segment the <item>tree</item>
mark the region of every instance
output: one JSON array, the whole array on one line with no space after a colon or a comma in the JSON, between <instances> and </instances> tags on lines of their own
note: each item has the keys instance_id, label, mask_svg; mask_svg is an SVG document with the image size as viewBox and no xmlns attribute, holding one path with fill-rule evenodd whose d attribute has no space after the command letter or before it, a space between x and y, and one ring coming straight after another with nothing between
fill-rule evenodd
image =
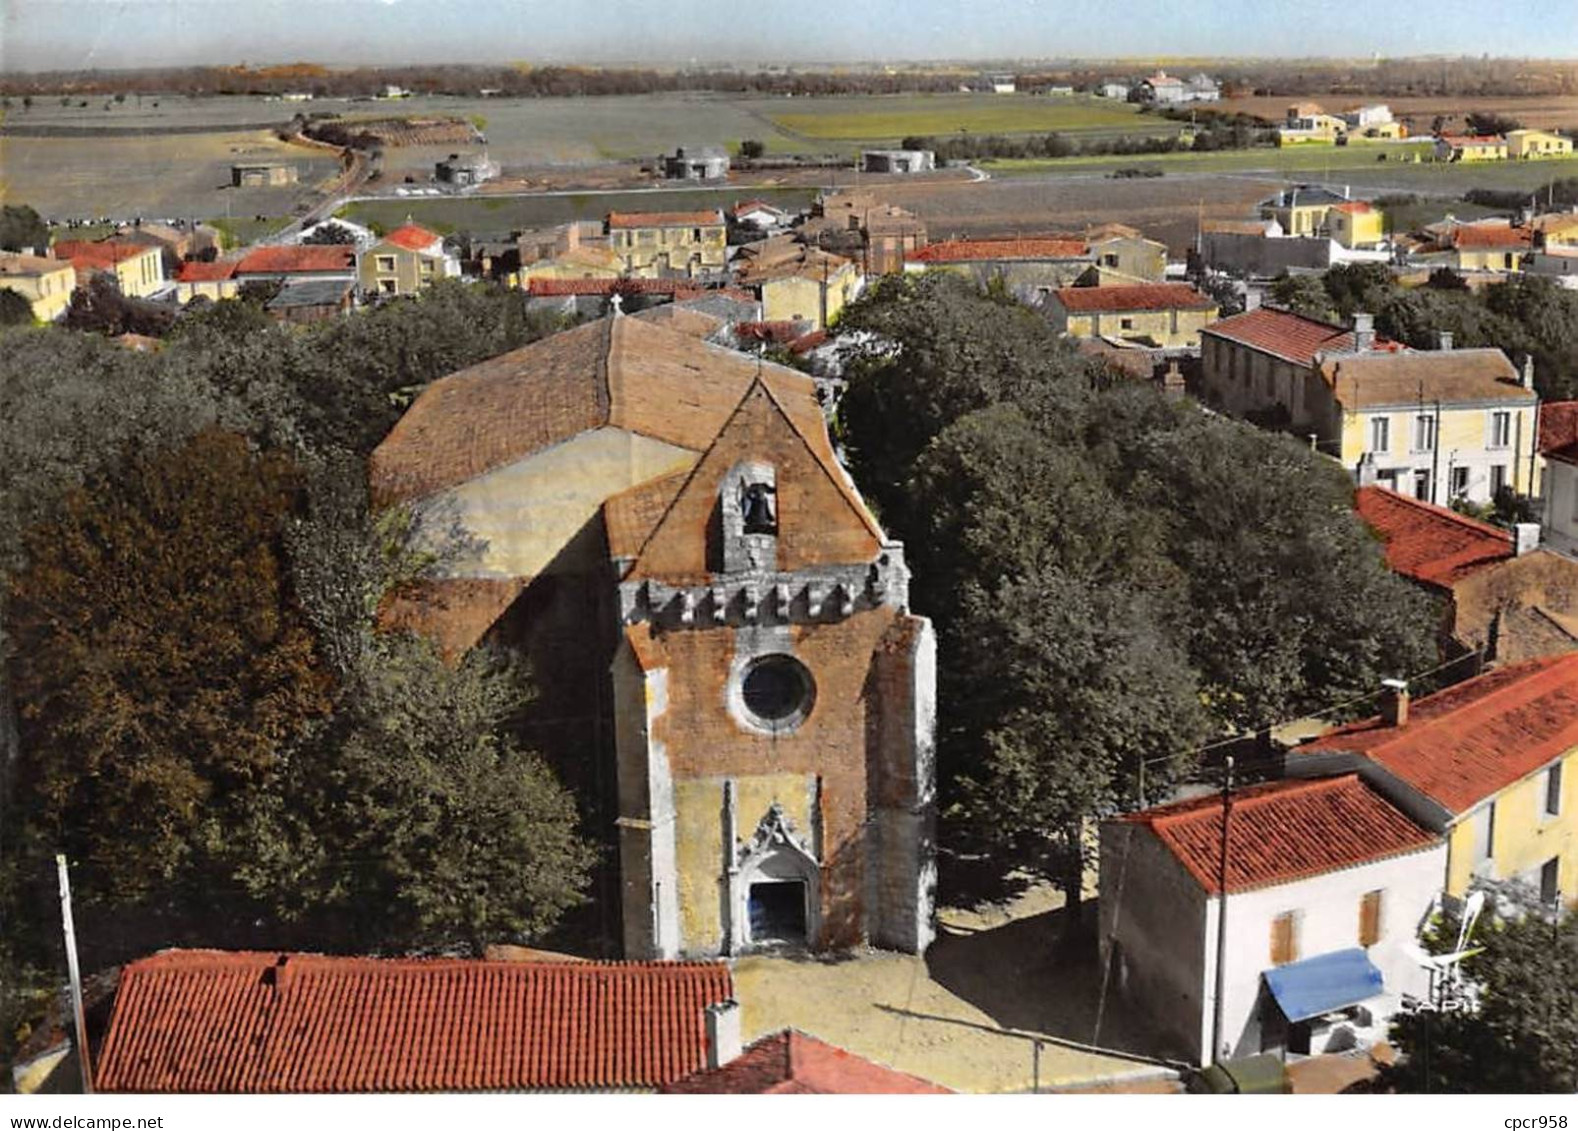
<instances>
[{"instance_id":1,"label":"tree","mask_svg":"<svg viewBox=\"0 0 1578 1131\"><path fill-rule=\"evenodd\" d=\"M1338 316L1336 305L1320 278L1309 275L1290 275L1284 274L1275 280L1270 291L1271 300L1277 305L1313 319L1330 322L1336 320Z\"/></svg>"},{"instance_id":2,"label":"tree","mask_svg":"<svg viewBox=\"0 0 1578 1131\"><path fill-rule=\"evenodd\" d=\"M740 143L740 156L747 160L758 160L764 156L766 151L766 146L764 142L758 139L746 139Z\"/></svg>"},{"instance_id":3,"label":"tree","mask_svg":"<svg viewBox=\"0 0 1578 1131\"><path fill-rule=\"evenodd\" d=\"M356 238L353 232L343 225L330 222L326 222L317 226L302 242L308 245L355 245Z\"/></svg>"},{"instance_id":4,"label":"tree","mask_svg":"<svg viewBox=\"0 0 1578 1131\"><path fill-rule=\"evenodd\" d=\"M1478 935L1483 952L1464 961L1464 973L1481 987L1477 1012L1405 1012L1394 1018L1390 1039L1401 1055L1395 1065L1382 1069L1381 1084L1402 1092L1489 1093L1571 1093L1578 1089L1578 917L1567 913L1557 925L1546 911L1493 922Z\"/></svg>"},{"instance_id":5,"label":"tree","mask_svg":"<svg viewBox=\"0 0 1578 1131\"><path fill-rule=\"evenodd\" d=\"M0 210L0 249L17 252L30 247L39 254L51 244L49 229L40 216L30 205L4 205Z\"/></svg>"},{"instance_id":6,"label":"tree","mask_svg":"<svg viewBox=\"0 0 1578 1131\"><path fill-rule=\"evenodd\" d=\"M69 328L112 336L134 333L160 338L168 332L175 319L174 311L166 305L124 295L109 275L100 273L93 276L86 287L78 287L72 294L64 321Z\"/></svg>"},{"instance_id":7,"label":"tree","mask_svg":"<svg viewBox=\"0 0 1578 1131\"><path fill-rule=\"evenodd\" d=\"M1465 115L1465 126L1469 133L1475 135L1504 135L1509 132L1522 128L1521 123L1512 117L1486 111L1473 111Z\"/></svg>"},{"instance_id":8,"label":"tree","mask_svg":"<svg viewBox=\"0 0 1578 1131\"><path fill-rule=\"evenodd\" d=\"M208 430L176 450L136 455L119 474L98 476L67 496L62 514L34 529L25 544L27 565L10 582L7 625L18 658L10 672L19 707L23 757L18 777L36 841L61 847L89 866L82 886L85 899L136 899L181 872L205 869L226 855L230 827L245 813L246 800L275 773L281 747L329 704L310 633L289 596L278 540L299 488L297 472L281 457L256 455L239 436Z\"/></svg>"},{"instance_id":9,"label":"tree","mask_svg":"<svg viewBox=\"0 0 1578 1131\"><path fill-rule=\"evenodd\" d=\"M26 296L11 288L0 288L0 327L6 327L30 325L34 322L32 303Z\"/></svg>"}]
</instances>

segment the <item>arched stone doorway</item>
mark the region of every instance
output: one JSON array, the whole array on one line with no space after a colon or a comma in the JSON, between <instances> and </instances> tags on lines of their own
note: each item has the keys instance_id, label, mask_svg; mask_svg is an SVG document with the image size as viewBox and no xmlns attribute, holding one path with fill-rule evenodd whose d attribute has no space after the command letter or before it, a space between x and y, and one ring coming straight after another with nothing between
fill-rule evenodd
<instances>
[{"instance_id":1,"label":"arched stone doorway","mask_svg":"<svg viewBox=\"0 0 1578 1131\"><path fill-rule=\"evenodd\" d=\"M730 953L736 954L759 949L813 946L820 927L820 865L808 846L802 842L782 808L775 802L763 817L750 841L743 846L730 876L728 907Z\"/></svg>"}]
</instances>

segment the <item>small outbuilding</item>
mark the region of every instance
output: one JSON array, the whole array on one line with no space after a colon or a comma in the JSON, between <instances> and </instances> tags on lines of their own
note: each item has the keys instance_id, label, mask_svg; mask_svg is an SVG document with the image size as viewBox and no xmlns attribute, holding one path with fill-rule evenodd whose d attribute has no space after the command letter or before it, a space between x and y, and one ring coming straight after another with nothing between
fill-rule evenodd
<instances>
[{"instance_id":1,"label":"small outbuilding","mask_svg":"<svg viewBox=\"0 0 1578 1131\"><path fill-rule=\"evenodd\" d=\"M679 147L674 154L663 159L665 177L669 179L702 180L718 180L727 178L730 166L729 155L718 147Z\"/></svg>"}]
</instances>

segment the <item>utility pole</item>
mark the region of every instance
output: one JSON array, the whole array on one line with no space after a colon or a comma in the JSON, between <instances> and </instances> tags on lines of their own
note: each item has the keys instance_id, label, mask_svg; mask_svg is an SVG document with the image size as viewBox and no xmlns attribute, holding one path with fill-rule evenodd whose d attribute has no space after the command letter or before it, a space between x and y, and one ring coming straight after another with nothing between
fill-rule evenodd
<instances>
[{"instance_id":1,"label":"utility pole","mask_svg":"<svg viewBox=\"0 0 1578 1131\"><path fill-rule=\"evenodd\" d=\"M66 857L63 853L56 856L63 929L73 1007L76 1041L84 1094L94 1094L90 1044L87 1032L71 904L68 868Z\"/></svg>"},{"instance_id":2,"label":"utility pole","mask_svg":"<svg viewBox=\"0 0 1578 1131\"><path fill-rule=\"evenodd\" d=\"M1222 833L1220 847L1218 876L1219 892L1211 1057L1209 1063L1217 1063L1223 1044L1226 940L1226 913L1228 889L1228 858L1232 779L1234 760L1229 754L1225 757L1222 793Z\"/></svg>"}]
</instances>

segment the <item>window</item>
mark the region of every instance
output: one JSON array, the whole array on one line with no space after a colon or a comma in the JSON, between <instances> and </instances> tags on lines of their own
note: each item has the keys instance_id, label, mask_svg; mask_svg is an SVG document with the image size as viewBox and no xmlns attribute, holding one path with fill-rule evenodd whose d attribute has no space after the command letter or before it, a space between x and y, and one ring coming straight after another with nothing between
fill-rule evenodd
<instances>
[{"instance_id":1,"label":"window","mask_svg":"<svg viewBox=\"0 0 1578 1131\"><path fill-rule=\"evenodd\" d=\"M1508 252L1504 256L1504 267L1508 270L1516 270L1516 258L1515 253Z\"/></svg>"},{"instance_id":2,"label":"window","mask_svg":"<svg viewBox=\"0 0 1578 1131\"><path fill-rule=\"evenodd\" d=\"M1560 891L1559 881L1560 877L1560 857L1553 857L1541 867L1539 885L1541 902L1547 904L1554 904L1558 898Z\"/></svg>"},{"instance_id":3,"label":"window","mask_svg":"<svg viewBox=\"0 0 1578 1131\"><path fill-rule=\"evenodd\" d=\"M1496 411L1489 414L1490 420L1489 448L1505 448L1511 445L1512 415L1510 411Z\"/></svg>"},{"instance_id":4,"label":"window","mask_svg":"<svg viewBox=\"0 0 1578 1131\"><path fill-rule=\"evenodd\" d=\"M1383 890L1375 890L1364 894L1361 899L1360 907L1358 940L1361 947L1370 947L1380 940L1382 919Z\"/></svg>"},{"instance_id":5,"label":"window","mask_svg":"<svg viewBox=\"0 0 1578 1131\"><path fill-rule=\"evenodd\" d=\"M1545 777L1544 802L1543 807L1544 814L1548 816L1556 816L1560 814L1561 810L1562 776L1563 763L1558 762L1548 768Z\"/></svg>"},{"instance_id":6,"label":"window","mask_svg":"<svg viewBox=\"0 0 1578 1131\"><path fill-rule=\"evenodd\" d=\"M1451 470L1450 485L1451 495L1455 498L1465 495L1467 491L1469 470L1465 467L1455 467Z\"/></svg>"},{"instance_id":7,"label":"window","mask_svg":"<svg viewBox=\"0 0 1578 1131\"><path fill-rule=\"evenodd\" d=\"M1120 318L1120 328L1126 330L1133 330L1133 318Z\"/></svg>"},{"instance_id":8,"label":"window","mask_svg":"<svg viewBox=\"0 0 1578 1131\"><path fill-rule=\"evenodd\" d=\"M1421 414L1415 417L1414 442L1414 450L1423 452L1428 451L1433 451L1435 446L1435 428L1436 422L1434 416L1426 414Z\"/></svg>"},{"instance_id":9,"label":"window","mask_svg":"<svg viewBox=\"0 0 1578 1131\"><path fill-rule=\"evenodd\" d=\"M1119 265L1119 258L1117 254L1113 253L1107 253L1102 256L1102 261L1105 266L1116 269Z\"/></svg>"},{"instance_id":10,"label":"window","mask_svg":"<svg viewBox=\"0 0 1578 1131\"><path fill-rule=\"evenodd\" d=\"M396 281L391 279L384 279L380 281L381 290L385 293L395 293L396 287Z\"/></svg>"},{"instance_id":11,"label":"window","mask_svg":"<svg viewBox=\"0 0 1578 1131\"><path fill-rule=\"evenodd\" d=\"M1370 421L1370 451L1382 453L1390 452L1390 419L1386 417L1375 417Z\"/></svg>"},{"instance_id":12,"label":"window","mask_svg":"<svg viewBox=\"0 0 1578 1131\"><path fill-rule=\"evenodd\" d=\"M1298 936L1299 916L1297 912L1290 911L1277 916L1272 922L1271 931L1270 962L1274 965L1280 966L1297 961L1299 955Z\"/></svg>"},{"instance_id":13,"label":"window","mask_svg":"<svg viewBox=\"0 0 1578 1131\"><path fill-rule=\"evenodd\" d=\"M378 271L387 272L392 272L396 270L396 259L394 255L378 255L376 258L376 267Z\"/></svg>"},{"instance_id":14,"label":"window","mask_svg":"<svg viewBox=\"0 0 1578 1131\"><path fill-rule=\"evenodd\" d=\"M746 668L739 687L745 715L749 722L764 730L775 732L786 732L794 729L809 715L815 700L815 686L811 675L804 665L789 655L773 654L756 659Z\"/></svg>"},{"instance_id":15,"label":"window","mask_svg":"<svg viewBox=\"0 0 1578 1131\"><path fill-rule=\"evenodd\" d=\"M1430 476L1428 471L1420 470L1414 472L1413 477L1414 497L1423 501L1430 501Z\"/></svg>"},{"instance_id":16,"label":"window","mask_svg":"<svg viewBox=\"0 0 1578 1131\"><path fill-rule=\"evenodd\" d=\"M702 242L702 228L695 228L692 232L692 242Z\"/></svg>"},{"instance_id":17,"label":"window","mask_svg":"<svg viewBox=\"0 0 1578 1131\"><path fill-rule=\"evenodd\" d=\"M1493 465L1490 469L1490 490L1492 498L1496 497L1507 485L1507 467L1503 465Z\"/></svg>"}]
</instances>

